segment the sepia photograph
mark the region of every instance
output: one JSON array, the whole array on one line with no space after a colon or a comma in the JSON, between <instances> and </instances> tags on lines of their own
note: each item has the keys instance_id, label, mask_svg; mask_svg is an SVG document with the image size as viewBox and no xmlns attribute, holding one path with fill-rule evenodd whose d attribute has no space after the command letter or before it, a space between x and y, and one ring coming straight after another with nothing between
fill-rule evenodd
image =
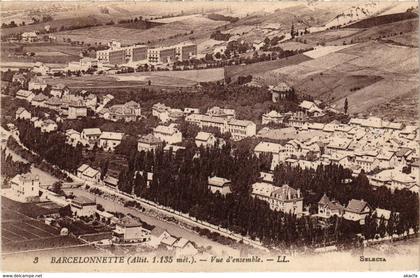
<instances>
[{"instance_id":1,"label":"sepia photograph","mask_svg":"<svg viewBox=\"0 0 420 278\"><path fill-rule=\"evenodd\" d=\"M419 102L419 10L417 1L140 1L32 1L0 1L0 57L1 253L1 271L15 278L24 273L33 273L37 277L43 273L106 272L133 273L178 272L332 272L399 271L407 274L396 277L414 278L420 269L419 220L420 155Z\"/></svg>"}]
</instances>

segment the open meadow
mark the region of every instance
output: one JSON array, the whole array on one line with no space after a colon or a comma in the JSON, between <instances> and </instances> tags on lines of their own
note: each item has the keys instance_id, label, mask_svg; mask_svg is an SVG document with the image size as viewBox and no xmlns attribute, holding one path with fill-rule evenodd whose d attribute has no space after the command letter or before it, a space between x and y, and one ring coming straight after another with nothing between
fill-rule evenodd
<instances>
[{"instance_id":1,"label":"open meadow","mask_svg":"<svg viewBox=\"0 0 420 278\"><path fill-rule=\"evenodd\" d=\"M300 64L291 65L262 73L257 76L267 82L286 81L300 92L329 102L336 105L338 109L343 109L344 99L348 97L350 113L357 113L367 111L371 108L406 94L419 87L419 83L416 74L419 68L417 56L418 49L377 41L371 41L354 45Z\"/></svg>"},{"instance_id":2,"label":"open meadow","mask_svg":"<svg viewBox=\"0 0 420 278\"><path fill-rule=\"evenodd\" d=\"M191 87L196 85L201 82L219 81L224 79L224 72L223 68L217 68L213 69L196 70L178 71L139 72L123 74L109 75L97 75L78 77L54 78L48 79L49 83L54 84L61 83L65 84L71 88L113 88L136 87L141 87L148 86L149 80L151 81L151 85L161 87Z\"/></svg>"}]
</instances>

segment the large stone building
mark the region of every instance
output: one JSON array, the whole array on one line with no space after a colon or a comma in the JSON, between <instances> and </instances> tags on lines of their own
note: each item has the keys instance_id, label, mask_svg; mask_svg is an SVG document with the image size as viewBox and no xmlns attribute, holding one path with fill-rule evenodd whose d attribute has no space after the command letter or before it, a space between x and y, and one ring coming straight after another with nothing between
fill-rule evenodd
<instances>
[{"instance_id":1,"label":"large stone building","mask_svg":"<svg viewBox=\"0 0 420 278\"><path fill-rule=\"evenodd\" d=\"M11 179L10 183L11 187L11 192L13 196L13 199L17 200L21 202L30 202L39 199L40 181L38 176L34 176L28 173L26 174L17 175Z\"/></svg>"},{"instance_id":2,"label":"large stone building","mask_svg":"<svg viewBox=\"0 0 420 278\"><path fill-rule=\"evenodd\" d=\"M296 190L286 184L280 187L275 186L269 183L263 182L258 182L252 185L252 196L268 202L272 210L299 215L303 214L303 197L299 189Z\"/></svg>"}]
</instances>

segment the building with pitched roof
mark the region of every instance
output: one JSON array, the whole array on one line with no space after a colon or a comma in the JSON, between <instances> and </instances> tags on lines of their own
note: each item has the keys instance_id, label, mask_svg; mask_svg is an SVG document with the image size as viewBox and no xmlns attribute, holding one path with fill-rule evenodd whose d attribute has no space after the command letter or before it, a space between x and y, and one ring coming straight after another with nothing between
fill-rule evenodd
<instances>
[{"instance_id":1,"label":"building with pitched roof","mask_svg":"<svg viewBox=\"0 0 420 278\"><path fill-rule=\"evenodd\" d=\"M213 107L208 109L206 113L206 115L214 117L218 117L226 119L231 119L236 117L236 113L234 109L223 108L217 107L219 106L215 106Z\"/></svg>"},{"instance_id":2,"label":"building with pitched roof","mask_svg":"<svg viewBox=\"0 0 420 278\"><path fill-rule=\"evenodd\" d=\"M96 142L99 138L102 133L100 129L98 128L86 128L82 130L81 134L81 138L90 142L91 143Z\"/></svg>"},{"instance_id":3,"label":"building with pitched roof","mask_svg":"<svg viewBox=\"0 0 420 278\"><path fill-rule=\"evenodd\" d=\"M157 138L151 134L147 134L149 135L141 135L138 137L138 141L137 148L139 152L144 151L154 151L163 144L162 140L158 138Z\"/></svg>"},{"instance_id":4,"label":"building with pitched roof","mask_svg":"<svg viewBox=\"0 0 420 278\"><path fill-rule=\"evenodd\" d=\"M62 83L58 83L58 84L52 86L51 89L50 94L55 97L60 98L64 95L67 95L69 92L69 88L63 84Z\"/></svg>"},{"instance_id":5,"label":"building with pitched roof","mask_svg":"<svg viewBox=\"0 0 420 278\"><path fill-rule=\"evenodd\" d=\"M280 82L278 85L270 89L270 90L272 94L272 102L274 102L275 103L287 98L292 92L292 90L290 86L289 86L284 82Z\"/></svg>"},{"instance_id":6,"label":"building with pitched roof","mask_svg":"<svg viewBox=\"0 0 420 278\"><path fill-rule=\"evenodd\" d=\"M197 147L203 146L205 147L209 147L214 146L217 141L217 139L214 134L200 131L195 138L195 143Z\"/></svg>"},{"instance_id":7,"label":"building with pitched roof","mask_svg":"<svg viewBox=\"0 0 420 278\"><path fill-rule=\"evenodd\" d=\"M43 132L47 133L55 131L58 129L58 126L56 122L50 119L47 119L43 121L41 127L41 132Z\"/></svg>"},{"instance_id":8,"label":"building with pitched roof","mask_svg":"<svg viewBox=\"0 0 420 278\"><path fill-rule=\"evenodd\" d=\"M339 201L334 200L330 200L326 194L324 192L324 195L323 195L318 203L318 213L317 215L324 218L329 218L335 215L339 217L342 217L344 213L344 206L341 205Z\"/></svg>"},{"instance_id":9,"label":"building with pitched roof","mask_svg":"<svg viewBox=\"0 0 420 278\"><path fill-rule=\"evenodd\" d=\"M276 124L278 124L283 123L285 116L278 112L274 110L271 111L262 115L262 125L266 125L271 123Z\"/></svg>"},{"instance_id":10,"label":"building with pitched roof","mask_svg":"<svg viewBox=\"0 0 420 278\"><path fill-rule=\"evenodd\" d=\"M16 111L16 113L15 118L18 119L30 120L31 118L31 113L24 108L23 107L19 107Z\"/></svg>"},{"instance_id":11,"label":"building with pitched roof","mask_svg":"<svg viewBox=\"0 0 420 278\"><path fill-rule=\"evenodd\" d=\"M215 176L213 177L208 177L208 189L213 193L219 192L221 195L225 195L231 193L231 187L230 189L231 183L231 181L227 179Z\"/></svg>"},{"instance_id":12,"label":"building with pitched roof","mask_svg":"<svg viewBox=\"0 0 420 278\"><path fill-rule=\"evenodd\" d=\"M17 99L21 99L26 101L31 102L32 100L35 96L31 91L20 89L20 90L16 92L16 97Z\"/></svg>"},{"instance_id":13,"label":"building with pitched roof","mask_svg":"<svg viewBox=\"0 0 420 278\"><path fill-rule=\"evenodd\" d=\"M100 178L100 172L92 168L88 165L86 164L82 164L77 170L77 176L82 179L88 181L95 182L99 182Z\"/></svg>"},{"instance_id":14,"label":"building with pitched roof","mask_svg":"<svg viewBox=\"0 0 420 278\"><path fill-rule=\"evenodd\" d=\"M44 79L37 77L33 77L28 83L28 90L32 91L33 90L45 90L45 89L48 85L45 81Z\"/></svg>"},{"instance_id":15,"label":"building with pitched roof","mask_svg":"<svg viewBox=\"0 0 420 278\"><path fill-rule=\"evenodd\" d=\"M31 106L32 105L36 107L45 107L45 103L49 98L45 95L41 93L41 94L36 95L32 98L31 102Z\"/></svg>"},{"instance_id":16,"label":"building with pitched roof","mask_svg":"<svg viewBox=\"0 0 420 278\"><path fill-rule=\"evenodd\" d=\"M354 221L358 221L362 224L364 224L365 217L371 213L372 209L368 203L362 199L363 200L352 199L345 208L343 217L348 220Z\"/></svg>"},{"instance_id":17,"label":"building with pitched roof","mask_svg":"<svg viewBox=\"0 0 420 278\"><path fill-rule=\"evenodd\" d=\"M118 146L121 142L124 136L124 133L116 132L104 132L106 131L102 132L99 138L99 142L98 146L106 151L114 151L116 146Z\"/></svg>"},{"instance_id":18,"label":"building with pitched roof","mask_svg":"<svg viewBox=\"0 0 420 278\"><path fill-rule=\"evenodd\" d=\"M126 216L117 221L115 228L113 231L113 241L121 243L148 242L151 238L151 232L154 227L146 223L132 217Z\"/></svg>"},{"instance_id":19,"label":"building with pitched roof","mask_svg":"<svg viewBox=\"0 0 420 278\"><path fill-rule=\"evenodd\" d=\"M81 196L78 196L71 201L70 206L71 210L75 216L80 217L89 217L93 216L96 212L96 202L93 200L89 198Z\"/></svg>"},{"instance_id":20,"label":"building with pitched roof","mask_svg":"<svg viewBox=\"0 0 420 278\"><path fill-rule=\"evenodd\" d=\"M153 136L157 138L170 144L182 143L182 133L175 127L176 126L172 124L168 126L166 126L160 125L154 128L153 131Z\"/></svg>"},{"instance_id":21,"label":"building with pitched roof","mask_svg":"<svg viewBox=\"0 0 420 278\"><path fill-rule=\"evenodd\" d=\"M303 197L301 194L300 189L296 190L286 184L280 187L275 186L269 183L263 182L257 182L252 185L252 196L256 198L260 199L269 203L270 209L276 211L280 211L291 214L300 215L303 213Z\"/></svg>"}]
</instances>

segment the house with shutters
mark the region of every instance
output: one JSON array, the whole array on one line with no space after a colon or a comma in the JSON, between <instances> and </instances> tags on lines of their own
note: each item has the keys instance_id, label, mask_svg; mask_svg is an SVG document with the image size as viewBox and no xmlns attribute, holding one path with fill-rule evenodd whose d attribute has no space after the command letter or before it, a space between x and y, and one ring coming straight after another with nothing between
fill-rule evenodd
<instances>
[{"instance_id":1,"label":"house with shutters","mask_svg":"<svg viewBox=\"0 0 420 278\"><path fill-rule=\"evenodd\" d=\"M85 104L84 105L82 101L73 101L67 104L68 106L67 118L70 119L76 119L82 117L87 117L87 108Z\"/></svg>"},{"instance_id":2,"label":"house with shutters","mask_svg":"<svg viewBox=\"0 0 420 278\"><path fill-rule=\"evenodd\" d=\"M39 200L40 182L39 177L28 173L25 174L19 174L14 177L10 180L10 184L11 188L10 189L13 199L20 202L30 202Z\"/></svg>"},{"instance_id":3,"label":"house with shutters","mask_svg":"<svg viewBox=\"0 0 420 278\"><path fill-rule=\"evenodd\" d=\"M60 98L54 96L45 101L45 107L51 109L51 110L60 111L61 109L62 102Z\"/></svg>"},{"instance_id":4,"label":"house with shutters","mask_svg":"<svg viewBox=\"0 0 420 278\"><path fill-rule=\"evenodd\" d=\"M105 111L101 111L101 114L103 114L105 119L108 119L112 121L117 121L122 120L126 122L136 121L140 116L141 118L141 109L140 104L137 103L133 101L126 102L128 103L114 105L108 108L102 109Z\"/></svg>"},{"instance_id":5,"label":"house with shutters","mask_svg":"<svg viewBox=\"0 0 420 278\"><path fill-rule=\"evenodd\" d=\"M295 189L286 184L280 187L272 185L271 183L263 182L257 182L252 185L252 191L251 195L255 198L257 198L267 202L269 205L271 210L280 211L297 215L301 215L303 212L303 197L299 189Z\"/></svg>"}]
</instances>

